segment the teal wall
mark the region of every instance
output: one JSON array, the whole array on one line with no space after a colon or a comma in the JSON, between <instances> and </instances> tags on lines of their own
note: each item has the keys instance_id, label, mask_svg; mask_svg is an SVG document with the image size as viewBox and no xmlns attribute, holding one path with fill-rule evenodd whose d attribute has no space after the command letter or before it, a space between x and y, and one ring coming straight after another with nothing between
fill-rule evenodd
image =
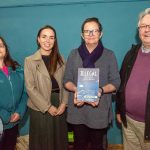
<instances>
[{"instance_id":1,"label":"teal wall","mask_svg":"<svg viewBox=\"0 0 150 150\"><path fill-rule=\"evenodd\" d=\"M42 26L48 24L54 26L57 31L59 46L61 52L66 59L72 49L78 47L81 41L80 34L80 28L83 21L88 17L98 17L103 25L103 36L102 40L105 47L111 49L115 52L119 66L120 67L122 61L125 54L130 47L132 43L136 43L136 38L138 14L146 8L150 6L150 0L117 0L85 0L87 1L81 0L57 0L53 1L47 0L25 0L27 1L19 0L12 0L14 1L6 0L0 0L0 35L5 38L9 46L11 53L16 60L23 64L25 57L31 54L36 51L37 47L36 42L36 37L38 29ZM113 126L109 131L108 135L109 143L121 143L121 134L114 121ZM26 132L27 127L22 129L22 134ZM114 104L113 102L113 110L114 108Z\"/></svg>"}]
</instances>

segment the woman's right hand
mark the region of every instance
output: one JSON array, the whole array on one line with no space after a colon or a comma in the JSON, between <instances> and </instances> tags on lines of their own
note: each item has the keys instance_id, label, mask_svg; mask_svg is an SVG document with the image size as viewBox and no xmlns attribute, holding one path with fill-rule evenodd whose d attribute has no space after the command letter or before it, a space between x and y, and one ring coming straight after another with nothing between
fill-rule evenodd
<instances>
[{"instance_id":1,"label":"woman's right hand","mask_svg":"<svg viewBox=\"0 0 150 150\"><path fill-rule=\"evenodd\" d=\"M15 112L15 113L11 115L10 122L15 123L13 122L17 122L20 118L20 115L19 114Z\"/></svg>"},{"instance_id":2,"label":"woman's right hand","mask_svg":"<svg viewBox=\"0 0 150 150\"><path fill-rule=\"evenodd\" d=\"M83 106L84 104L84 102L80 100L77 99L77 91L75 91L74 96L74 104L78 106Z\"/></svg>"},{"instance_id":3,"label":"woman's right hand","mask_svg":"<svg viewBox=\"0 0 150 150\"><path fill-rule=\"evenodd\" d=\"M58 111L58 109L54 106L53 105L49 107L51 108L48 109L49 114L53 116L56 116Z\"/></svg>"}]
</instances>

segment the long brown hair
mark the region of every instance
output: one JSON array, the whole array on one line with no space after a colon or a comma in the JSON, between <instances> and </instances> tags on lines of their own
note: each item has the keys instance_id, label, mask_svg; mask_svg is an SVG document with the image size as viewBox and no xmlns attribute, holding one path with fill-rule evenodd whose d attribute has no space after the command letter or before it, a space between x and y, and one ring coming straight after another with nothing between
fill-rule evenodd
<instances>
[{"instance_id":1,"label":"long brown hair","mask_svg":"<svg viewBox=\"0 0 150 150\"><path fill-rule=\"evenodd\" d=\"M8 67L12 67L13 70L16 70L17 66L21 66L20 65L17 61L13 60L11 56L10 55L8 47L4 39L4 37L3 39L0 35L0 39L5 47L6 51L6 53L4 59L4 64Z\"/></svg>"},{"instance_id":2,"label":"long brown hair","mask_svg":"<svg viewBox=\"0 0 150 150\"><path fill-rule=\"evenodd\" d=\"M57 68L58 63L61 67L63 65L63 61L61 55L60 56L57 40L56 31L52 26L48 25L47 25L43 27L38 31L37 38L38 49L39 47L40 49L40 45L38 41L38 37L40 37L41 32L45 29L49 29L53 30L53 31L55 35L55 40L54 45L51 52L50 56L50 60L49 69L48 68L50 75L54 75L55 72Z\"/></svg>"}]
</instances>

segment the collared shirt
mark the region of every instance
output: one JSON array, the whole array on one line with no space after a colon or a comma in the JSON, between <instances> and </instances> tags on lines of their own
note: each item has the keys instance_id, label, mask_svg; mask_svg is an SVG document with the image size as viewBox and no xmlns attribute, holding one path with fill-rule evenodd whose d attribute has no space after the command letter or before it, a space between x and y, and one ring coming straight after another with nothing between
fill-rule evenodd
<instances>
[{"instance_id":1,"label":"collared shirt","mask_svg":"<svg viewBox=\"0 0 150 150\"><path fill-rule=\"evenodd\" d=\"M150 48L144 48L143 44L141 48L142 49L142 53L149 53L150 52Z\"/></svg>"}]
</instances>

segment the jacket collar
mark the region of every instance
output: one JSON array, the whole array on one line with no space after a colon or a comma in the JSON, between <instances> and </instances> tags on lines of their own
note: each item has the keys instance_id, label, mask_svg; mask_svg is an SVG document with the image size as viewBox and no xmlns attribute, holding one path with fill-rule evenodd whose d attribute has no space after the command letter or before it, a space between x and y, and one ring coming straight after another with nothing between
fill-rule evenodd
<instances>
[{"instance_id":1,"label":"jacket collar","mask_svg":"<svg viewBox=\"0 0 150 150\"><path fill-rule=\"evenodd\" d=\"M50 78L50 76L44 63L41 55L40 48L38 51L33 54L32 58L36 63L36 68L42 73L46 76ZM56 71L58 71L61 66L58 64L57 67ZM55 74L54 75L55 77Z\"/></svg>"},{"instance_id":2,"label":"jacket collar","mask_svg":"<svg viewBox=\"0 0 150 150\"><path fill-rule=\"evenodd\" d=\"M38 51L33 54L33 60L42 60L41 54L39 49Z\"/></svg>"},{"instance_id":3,"label":"jacket collar","mask_svg":"<svg viewBox=\"0 0 150 150\"><path fill-rule=\"evenodd\" d=\"M50 78L50 76L46 67L44 63L41 55L40 50L39 50L33 54L32 59L35 61L36 65L36 69L40 71L38 72L40 72L47 77Z\"/></svg>"}]
</instances>

